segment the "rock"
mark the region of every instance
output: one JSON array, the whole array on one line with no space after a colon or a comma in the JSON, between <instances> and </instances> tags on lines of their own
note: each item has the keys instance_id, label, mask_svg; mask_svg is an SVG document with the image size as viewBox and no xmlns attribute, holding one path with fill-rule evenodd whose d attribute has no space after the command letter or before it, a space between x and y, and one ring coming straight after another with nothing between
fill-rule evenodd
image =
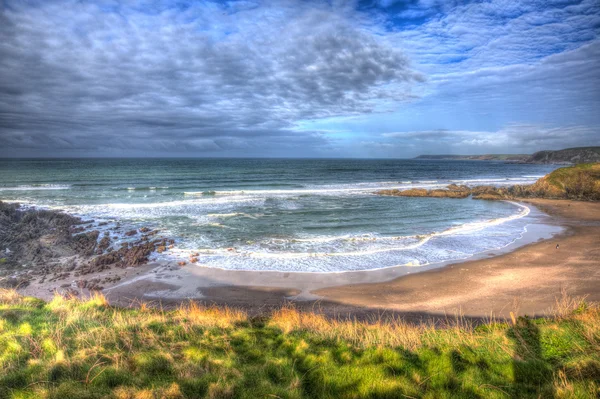
<instances>
[{"instance_id":1,"label":"rock","mask_svg":"<svg viewBox=\"0 0 600 399\"><path fill-rule=\"evenodd\" d=\"M180 266L182 266L186 265L186 262L185 261L182 261L178 262L179 267Z\"/></svg>"},{"instance_id":2,"label":"rock","mask_svg":"<svg viewBox=\"0 0 600 399\"><path fill-rule=\"evenodd\" d=\"M381 190L376 192L376 194L390 196L411 197L415 197L460 198L465 198L469 196L471 192L469 188L465 186L450 185L447 189L438 189L428 190L420 188L415 188L401 191L396 189L390 190Z\"/></svg>"},{"instance_id":3,"label":"rock","mask_svg":"<svg viewBox=\"0 0 600 399\"><path fill-rule=\"evenodd\" d=\"M198 258L194 257L193 257L191 258L190 259L190 263L196 263L198 262Z\"/></svg>"},{"instance_id":4,"label":"rock","mask_svg":"<svg viewBox=\"0 0 600 399\"><path fill-rule=\"evenodd\" d=\"M470 191L458 190L451 190L435 189L437 190L432 190L428 191L428 197L447 198L466 198L471 194Z\"/></svg>"},{"instance_id":5,"label":"rock","mask_svg":"<svg viewBox=\"0 0 600 399\"><path fill-rule=\"evenodd\" d=\"M499 200L504 199L500 194L494 193L483 193L481 194L475 195L474 194L473 199L484 200Z\"/></svg>"},{"instance_id":6,"label":"rock","mask_svg":"<svg viewBox=\"0 0 600 399\"><path fill-rule=\"evenodd\" d=\"M95 230L90 232L80 234L73 236L70 245L76 252L85 256L91 256L94 252L97 245L97 240L99 235L99 231Z\"/></svg>"},{"instance_id":7,"label":"rock","mask_svg":"<svg viewBox=\"0 0 600 399\"><path fill-rule=\"evenodd\" d=\"M134 230L127 231L124 235L129 237L137 234L137 230L134 229Z\"/></svg>"},{"instance_id":8,"label":"rock","mask_svg":"<svg viewBox=\"0 0 600 399\"><path fill-rule=\"evenodd\" d=\"M98 254L102 254L105 250L109 248L111 243L111 240L109 236L104 236L100 241L98 244L97 251Z\"/></svg>"},{"instance_id":9,"label":"rock","mask_svg":"<svg viewBox=\"0 0 600 399\"><path fill-rule=\"evenodd\" d=\"M28 286L30 283L29 279L25 276L13 276L4 279L0 279L0 287L8 288L13 289L18 288L22 288Z\"/></svg>"}]
</instances>

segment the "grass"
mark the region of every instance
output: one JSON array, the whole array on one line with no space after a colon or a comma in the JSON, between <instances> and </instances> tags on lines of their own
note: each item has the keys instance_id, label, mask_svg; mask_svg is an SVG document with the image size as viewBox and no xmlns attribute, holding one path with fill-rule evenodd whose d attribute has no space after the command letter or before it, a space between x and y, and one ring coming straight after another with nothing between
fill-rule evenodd
<instances>
[{"instance_id":1,"label":"grass","mask_svg":"<svg viewBox=\"0 0 600 399\"><path fill-rule=\"evenodd\" d=\"M557 169L538 181L534 186L540 186L541 189L547 191L550 196L561 197L578 200L600 200L600 163L589 163L587 164L581 164Z\"/></svg>"},{"instance_id":2,"label":"grass","mask_svg":"<svg viewBox=\"0 0 600 399\"><path fill-rule=\"evenodd\" d=\"M398 320L374 320L367 322L333 320L314 313L306 313L287 307L261 317L249 318L244 312L227 308L206 308L193 303L168 311L143 306L133 309L112 308L100 294L85 300L57 296L49 303L22 296L11 290L0 290L0 398L106 398L129 399L174 398L502 398L513 397L550 398L591 398L600 396L600 309L579 299L565 297L557 302L555 317L545 319L517 318L513 324L491 320L486 324L473 325L460 318L442 328L431 325L413 326Z\"/></svg>"}]
</instances>

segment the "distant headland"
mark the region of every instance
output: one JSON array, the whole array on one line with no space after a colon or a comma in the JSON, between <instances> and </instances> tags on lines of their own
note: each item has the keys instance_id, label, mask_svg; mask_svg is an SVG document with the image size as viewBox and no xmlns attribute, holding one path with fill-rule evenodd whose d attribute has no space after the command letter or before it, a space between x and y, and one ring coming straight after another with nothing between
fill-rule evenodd
<instances>
[{"instance_id":1,"label":"distant headland","mask_svg":"<svg viewBox=\"0 0 600 399\"><path fill-rule=\"evenodd\" d=\"M472 155L419 155L414 159L437 160L469 160L492 161L499 161L521 163L548 164L575 164L600 162L600 147L579 147L577 148L571 148L560 150L547 150L535 152L534 154L494 154Z\"/></svg>"}]
</instances>

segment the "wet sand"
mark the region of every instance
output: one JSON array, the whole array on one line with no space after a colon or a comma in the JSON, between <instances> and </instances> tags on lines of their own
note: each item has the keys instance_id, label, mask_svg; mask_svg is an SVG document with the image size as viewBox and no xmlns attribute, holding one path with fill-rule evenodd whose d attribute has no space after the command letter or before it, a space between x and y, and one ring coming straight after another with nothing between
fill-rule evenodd
<instances>
[{"instance_id":1,"label":"wet sand","mask_svg":"<svg viewBox=\"0 0 600 399\"><path fill-rule=\"evenodd\" d=\"M126 306L141 301L153 301L164 306L176 305L190 299L208 304L225 305L242 308L254 314L292 302L299 308L314 309L329 315L363 318L384 314L416 319L439 318L458 314L477 319L493 316L504 318L511 311L532 316L547 314L564 289L569 295L584 296L593 301L600 301L600 203L550 200L524 200L546 213L544 223L564 227L563 232L540 242L534 242L507 253L492 257L488 253L480 259L451 264L444 267L416 273L402 269L377 271L343 274L238 272L198 267L189 265L179 269L167 264L146 265L146 270L106 290L105 294L113 303ZM388 281L364 283L386 277Z\"/></svg>"},{"instance_id":2,"label":"wet sand","mask_svg":"<svg viewBox=\"0 0 600 399\"><path fill-rule=\"evenodd\" d=\"M527 200L551 216L554 222L568 228L564 233L545 241L528 245L513 252L492 258L450 265L440 269L415 274L384 283L374 284L362 284L319 290L314 293L326 297L329 301L361 307L397 310L398 311L454 314L458 312L467 316L482 317L492 314L505 318L510 311L515 311L519 314L542 315L549 311L564 289L571 296L586 296L591 301L600 301L600 203L545 200Z\"/></svg>"}]
</instances>

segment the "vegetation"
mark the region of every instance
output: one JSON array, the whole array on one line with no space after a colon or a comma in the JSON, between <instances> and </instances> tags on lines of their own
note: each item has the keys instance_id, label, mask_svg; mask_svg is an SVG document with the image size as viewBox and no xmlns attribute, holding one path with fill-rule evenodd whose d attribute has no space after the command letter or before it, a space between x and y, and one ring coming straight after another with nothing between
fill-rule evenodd
<instances>
[{"instance_id":1,"label":"vegetation","mask_svg":"<svg viewBox=\"0 0 600 399\"><path fill-rule=\"evenodd\" d=\"M524 163L547 164L575 164L600 162L600 147L579 147L577 148L571 148L560 150L551 150L539 151L531 155L525 154L494 154L472 155L420 155L415 159L444 160L474 160L497 161Z\"/></svg>"},{"instance_id":2,"label":"vegetation","mask_svg":"<svg viewBox=\"0 0 600 399\"><path fill-rule=\"evenodd\" d=\"M561 150L549 151L540 151L531 155L525 162L530 163L571 163L575 164L600 162L600 147L579 147L575 148L570 148Z\"/></svg>"},{"instance_id":3,"label":"vegetation","mask_svg":"<svg viewBox=\"0 0 600 399\"><path fill-rule=\"evenodd\" d=\"M151 309L144 305L134 309L112 308L100 294L85 301L57 296L49 303L19 295L13 290L1 290L0 295L0 398L107 398L130 399L163 398L488 398L523 397L591 398L600 395L600 309L581 300L563 299L553 319L519 318L510 323L493 321L475 326L459 318L441 329L430 325L413 326L398 320L365 322L334 320L312 313L303 313L287 307L264 317L250 318L242 312L226 308L205 308L193 303L170 311Z\"/></svg>"},{"instance_id":4,"label":"vegetation","mask_svg":"<svg viewBox=\"0 0 600 399\"><path fill-rule=\"evenodd\" d=\"M600 163L589 163L568 167L560 168L552 172L539 180L532 187L533 191L545 192L549 196L559 197L578 200L600 200Z\"/></svg>"},{"instance_id":5,"label":"vegetation","mask_svg":"<svg viewBox=\"0 0 600 399\"><path fill-rule=\"evenodd\" d=\"M437 160L474 160L497 161L524 162L532 156L528 154L483 154L481 155L419 155L414 159Z\"/></svg>"},{"instance_id":6,"label":"vegetation","mask_svg":"<svg viewBox=\"0 0 600 399\"><path fill-rule=\"evenodd\" d=\"M471 195L473 199L494 200L500 200L526 198L543 198L600 201L600 163L592 163L560 168L541 178L535 183L531 185L495 186L476 186L471 188L452 184L445 189L428 190L420 188L416 188L404 190L392 189L376 191L376 194L381 195L408 197L426 197L465 198Z\"/></svg>"}]
</instances>

